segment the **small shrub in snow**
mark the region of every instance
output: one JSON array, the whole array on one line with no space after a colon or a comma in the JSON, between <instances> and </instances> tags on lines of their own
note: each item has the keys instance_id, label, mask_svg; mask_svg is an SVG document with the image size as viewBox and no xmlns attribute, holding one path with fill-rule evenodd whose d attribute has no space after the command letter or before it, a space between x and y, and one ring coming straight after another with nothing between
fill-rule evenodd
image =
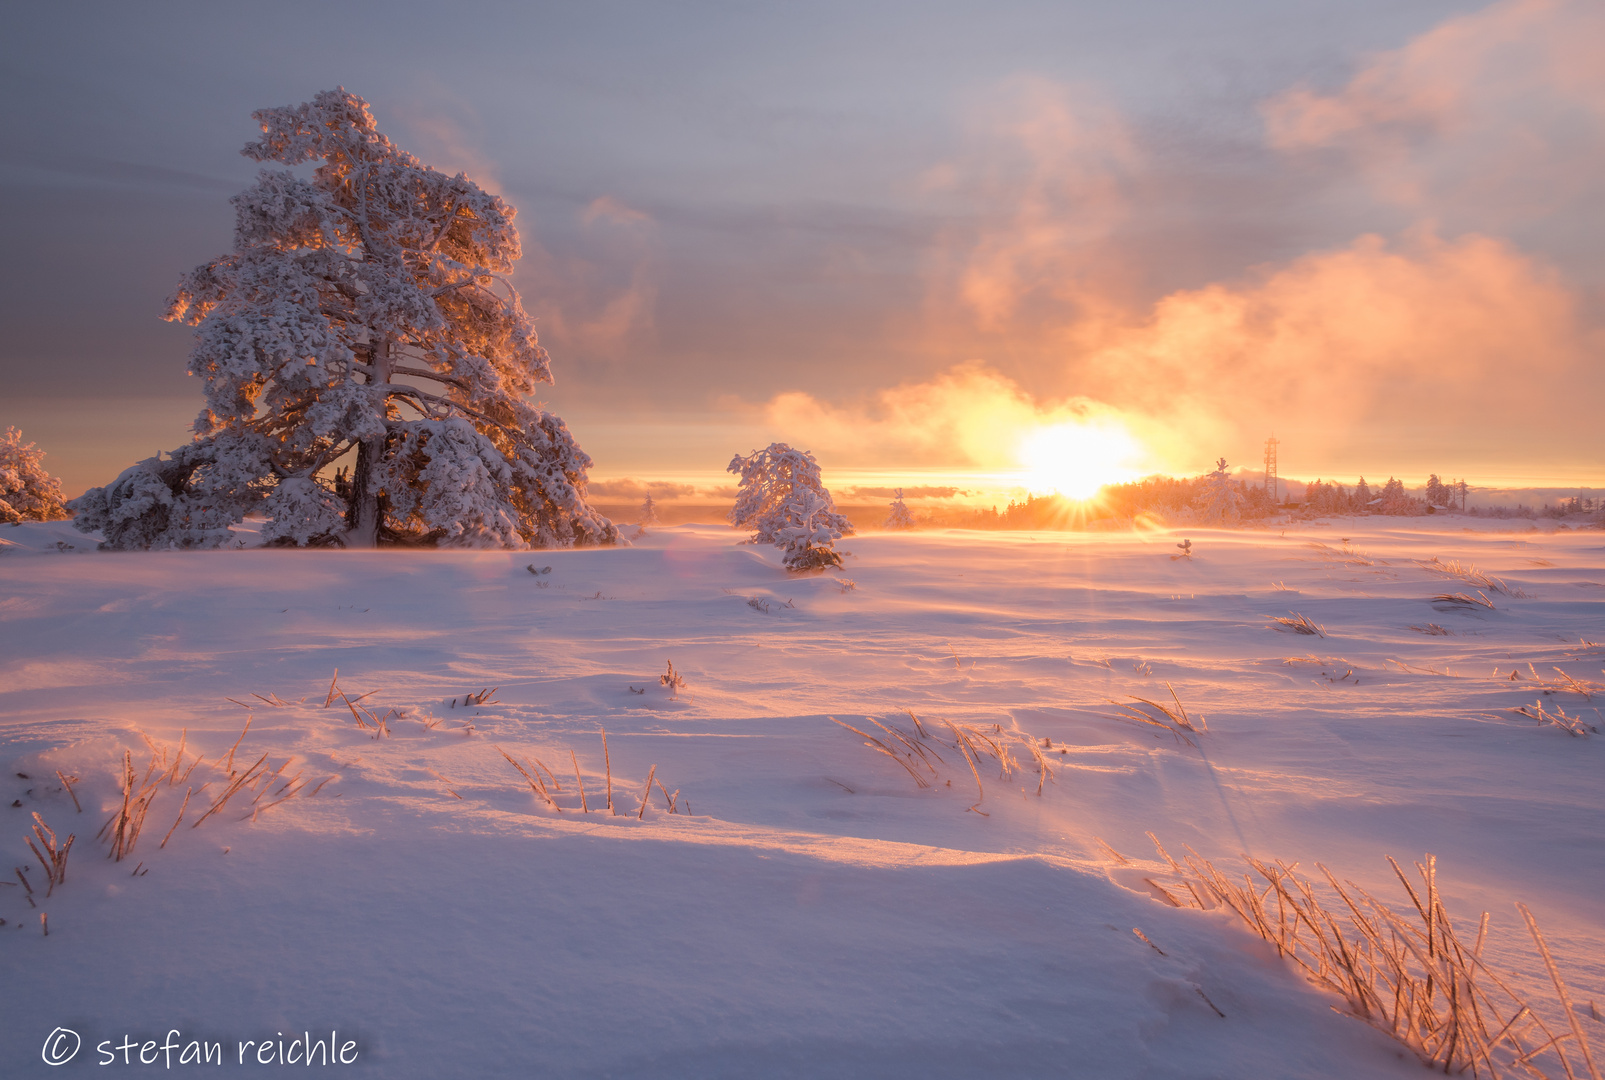
<instances>
[{"instance_id":1,"label":"small shrub in snow","mask_svg":"<svg viewBox=\"0 0 1605 1080\"><path fill-rule=\"evenodd\" d=\"M889 515L883 524L885 529L901 530L913 528L915 524L914 520L904 501L904 497L902 488L896 488Z\"/></svg>"},{"instance_id":2,"label":"small shrub in snow","mask_svg":"<svg viewBox=\"0 0 1605 1080\"><path fill-rule=\"evenodd\" d=\"M835 511L829 491L822 484L819 467L810 452L795 450L783 443L775 443L746 457L736 455L726 470L741 477L737 501L727 517L735 527L755 530L750 542L775 544L784 550L783 562L792 572L806 572L841 566L841 556L833 548L834 541L853 530L850 521Z\"/></svg>"},{"instance_id":3,"label":"small shrub in snow","mask_svg":"<svg viewBox=\"0 0 1605 1080\"><path fill-rule=\"evenodd\" d=\"M244 147L246 157L287 167L261 170L254 186L237 196L234 250L195 269L180 282L166 317L197 328L188 370L204 382L206 401L191 444L141 462L75 501L79 529L103 529L110 548L217 547L230 542L229 528L249 512L267 517L261 538L269 545L409 543L472 547L552 547L617 542L617 529L585 502L588 459L560 419L525 401L539 383L550 382L549 360L508 278L521 252L512 208L465 177L439 173L393 145L376 127L367 103L341 89L318 94L311 103L256 112L264 137ZM325 469L349 454L355 463L331 481ZM309 179L288 170L307 161L319 164Z\"/></svg>"},{"instance_id":4,"label":"small shrub in snow","mask_svg":"<svg viewBox=\"0 0 1605 1080\"><path fill-rule=\"evenodd\" d=\"M64 519L70 516L63 503L59 480L44 470L41 463L44 452L36 449L33 443L23 444L21 430L8 426L0 437L0 522L45 521Z\"/></svg>"},{"instance_id":5,"label":"small shrub in snow","mask_svg":"<svg viewBox=\"0 0 1605 1080\"><path fill-rule=\"evenodd\" d=\"M660 684L668 689L672 698L677 698L679 691L685 687L686 682L673 666L672 661L667 661L667 672L659 678Z\"/></svg>"}]
</instances>

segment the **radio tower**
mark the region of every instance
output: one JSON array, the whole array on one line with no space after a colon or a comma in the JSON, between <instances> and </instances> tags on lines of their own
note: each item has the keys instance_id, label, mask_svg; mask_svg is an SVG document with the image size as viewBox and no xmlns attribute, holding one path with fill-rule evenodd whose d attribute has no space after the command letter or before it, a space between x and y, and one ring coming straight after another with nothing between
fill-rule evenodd
<instances>
[{"instance_id":1,"label":"radio tower","mask_svg":"<svg viewBox=\"0 0 1605 1080\"><path fill-rule=\"evenodd\" d=\"M1265 471L1265 489L1274 503L1280 501L1277 454L1278 440L1274 435L1266 440L1264 461Z\"/></svg>"}]
</instances>

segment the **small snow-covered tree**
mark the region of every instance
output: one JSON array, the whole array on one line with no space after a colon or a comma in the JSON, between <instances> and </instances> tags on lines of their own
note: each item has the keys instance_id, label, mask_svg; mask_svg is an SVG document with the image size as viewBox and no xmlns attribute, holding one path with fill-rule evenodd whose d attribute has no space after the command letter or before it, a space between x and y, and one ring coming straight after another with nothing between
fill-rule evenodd
<instances>
[{"instance_id":1,"label":"small snow-covered tree","mask_svg":"<svg viewBox=\"0 0 1605 1080\"><path fill-rule=\"evenodd\" d=\"M1210 524L1234 524L1240 521L1244 499L1237 484L1229 475L1226 461L1223 457L1218 460L1216 469L1202 478L1201 488L1194 504L1198 521Z\"/></svg>"},{"instance_id":2,"label":"small snow-covered tree","mask_svg":"<svg viewBox=\"0 0 1605 1080\"><path fill-rule=\"evenodd\" d=\"M894 496L894 500L891 504L889 515L883 524L883 528L898 530L909 529L915 527L915 522L904 501L904 496L902 488L896 488Z\"/></svg>"},{"instance_id":3,"label":"small snow-covered tree","mask_svg":"<svg viewBox=\"0 0 1605 1080\"><path fill-rule=\"evenodd\" d=\"M641 518L640 525L644 527L661 524L655 509L655 501L649 493L645 498L641 508Z\"/></svg>"},{"instance_id":4,"label":"small snow-covered tree","mask_svg":"<svg viewBox=\"0 0 1605 1080\"><path fill-rule=\"evenodd\" d=\"M755 530L748 542L776 544L785 550L783 560L788 569L799 572L841 565L841 556L832 548L835 540L852 531L851 523L834 509L833 500L821 480L819 467L810 452L795 450L784 443L775 443L748 456L735 455L726 470L739 476L741 482L736 503L727 517L735 527Z\"/></svg>"},{"instance_id":5,"label":"small snow-covered tree","mask_svg":"<svg viewBox=\"0 0 1605 1080\"><path fill-rule=\"evenodd\" d=\"M0 437L0 522L45 521L64 519L70 516L63 504L60 481L45 470L41 464L44 453L32 443L23 444L20 429L8 426Z\"/></svg>"},{"instance_id":6,"label":"small snow-covered tree","mask_svg":"<svg viewBox=\"0 0 1605 1080\"><path fill-rule=\"evenodd\" d=\"M1360 477L1352 496L1353 509L1357 512L1364 512L1368 510L1373 499L1372 492L1363 476Z\"/></svg>"},{"instance_id":7,"label":"small snow-covered tree","mask_svg":"<svg viewBox=\"0 0 1605 1080\"><path fill-rule=\"evenodd\" d=\"M1391 476L1381 490L1379 508L1382 514L1401 516L1420 514L1424 512L1423 504L1406 492L1402 481Z\"/></svg>"},{"instance_id":8,"label":"small snow-covered tree","mask_svg":"<svg viewBox=\"0 0 1605 1080\"><path fill-rule=\"evenodd\" d=\"M197 268L181 281L166 317L197 327L188 370L203 380L206 398L193 443L138 464L74 502L80 529L102 528L111 547L209 547L228 542L228 527L249 511L265 515L264 543L369 546L384 542L462 546L549 547L617 542L617 529L586 503L589 462L560 419L522 399L550 377L549 359L506 276L521 253L512 208L462 175L438 173L395 146L377 129L367 103L342 89L320 93L310 103L255 112L264 137L244 147L246 157L287 167L260 171L256 185L235 197L235 250ZM347 454L355 461L332 481L325 470ZM318 162L309 179L289 168Z\"/></svg>"}]
</instances>

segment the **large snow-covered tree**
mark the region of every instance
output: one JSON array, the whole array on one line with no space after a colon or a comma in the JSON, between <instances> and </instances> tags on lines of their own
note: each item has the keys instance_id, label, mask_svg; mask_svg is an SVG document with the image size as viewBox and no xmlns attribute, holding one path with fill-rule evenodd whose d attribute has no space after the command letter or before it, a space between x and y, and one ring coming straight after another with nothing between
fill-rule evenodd
<instances>
[{"instance_id":1,"label":"large snow-covered tree","mask_svg":"<svg viewBox=\"0 0 1605 1080\"><path fill-rule=\"evenodd\" d=\"M41 462L45 452L36 449L33 443L23 443L20 429L8 426L0 437L0 522L41 521L59 520L69 516L62 499L60 481L45 470Z\"/></svg>"},{"instance_id":2,"label":"large snow-covered tree","mask_svg":"<svg viewBox=\"0 0 1605 1080\"><path fill-rule=\"evenodd\" d=\"M833 548L834 541L853 530L847 518L835 511L833 499L822 481L819 466L810 452L796 450L783 443L772 443L769 447L746 456L735 455L726 470L741 478L736 503L727 517L735 527L755 530L749 542L775 544L784 550L783 562L788 569L799 572L841 566L841 556Z\"/></svg>"},{"instance_id":3,"label":"large snow-covered tree","mask_svg":"<svg viewBox=\"0 0 1605 1080\"><path fill-rule=\"evenodd\" d=\"M512 208L468 179L428 168L379 132L366 101L340 89L318 94L310 103L256 112L264 137L245 146L244 156L285 167L260 171L256 184L236 197L235 249L182 278L166 318L197 327L188 370L203 380L206 400L190 444L138 464L75 501L79 528L102 528L109 547L211 547L229 541L228 527L248 512L264 515L263 542L295 545L409 543L467 546L545 547L617 542L617 529L586 504L586 475L591 464L560 419L523 398L551 379L549 358L507 277L521 252ZM309 177L292 169L316 161Z\"/></svg>"}]
</instances>

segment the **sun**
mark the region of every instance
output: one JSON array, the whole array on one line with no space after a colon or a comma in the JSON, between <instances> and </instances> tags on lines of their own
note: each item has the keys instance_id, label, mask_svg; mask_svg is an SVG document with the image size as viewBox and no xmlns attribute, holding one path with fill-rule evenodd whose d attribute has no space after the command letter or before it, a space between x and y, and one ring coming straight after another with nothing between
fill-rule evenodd
<instances>
[{"instance_id":1,"label":"sun","mask_svg":"<svg viewBox=\"0 0 1605 1080\"><path fill-rule=\"evenodd\" d=\"M1080 500L1091 498L1103 486L1128 481L1139 475L1130 464L1140 456L1141 448L1123 426L1112 422L1084 422L1068 421L1038 428L1021 439L1019 454L1027 487L1035 493L1056 492L1064 497Z\"/></svg>"}]
</instances>

